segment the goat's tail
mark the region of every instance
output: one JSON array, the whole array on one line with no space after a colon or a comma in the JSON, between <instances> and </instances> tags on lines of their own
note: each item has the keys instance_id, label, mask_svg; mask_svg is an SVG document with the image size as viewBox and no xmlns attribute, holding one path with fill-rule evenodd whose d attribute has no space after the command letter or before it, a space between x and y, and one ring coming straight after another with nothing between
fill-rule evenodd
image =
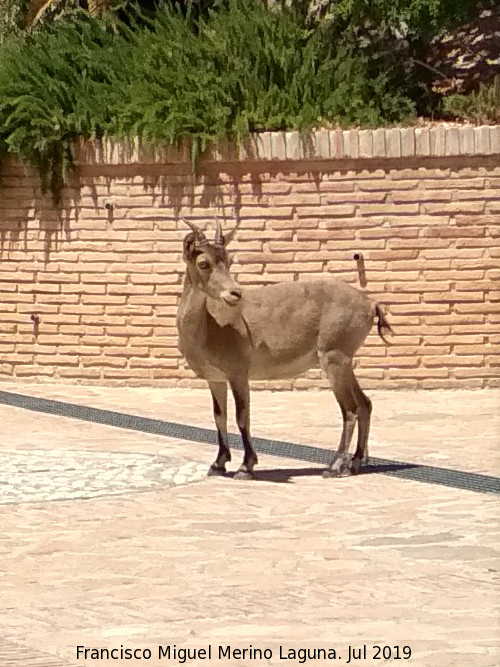
<instances>
[{"instance_id":1,"label":"goat's tail","mask_svg":"<svg viewBox=\"0 0 500 667\"><path fill-rule=\"evenodd\" d=\"M375 312L377 319L377 326L378 334L387 345L390 345L390 343L384 336L384 331L388 332L389 334L393 334L393 331L382 309L377 302L375 305Z\"/></svg>"}]
</instances>

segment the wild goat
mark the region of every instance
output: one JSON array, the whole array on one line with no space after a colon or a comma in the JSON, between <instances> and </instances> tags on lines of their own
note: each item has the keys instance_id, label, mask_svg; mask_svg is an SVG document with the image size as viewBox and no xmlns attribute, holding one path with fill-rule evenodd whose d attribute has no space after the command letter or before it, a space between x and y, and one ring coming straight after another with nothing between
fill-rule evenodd
<instances>
[{"instance_id":1,"label":"wild goat","mask_svg":"<svg viewBox=\"0 0 500 667\"><path fill-rule=\"evenodd\" d=\"M208 475L223 475L231 458L227 435L227 388L228 382L234 397L237 421L244 447L243 463L235 475L237 479L251 479L258 460L250 439L250 379L279 379L293 377L319 365L325 373L340 407L343 419L343 427L338 449L324 476L335 477L358 473L363 459L367 457L370 420L372 408L370 400L361 389L353 371L353 356L366 339L376 316L379 336L384 340L383 331L392 331L379 305L369 300L363 293L341 280L329 278L312 281L280 283L255 288L241 289L230 275L231 260L226 249L235 231L224 236L217 220L214 242L209 242L204 232L191 222L183 220L192 230L184 239L183 250L186 272L177 320L180 350L195 373L207 381L212 395L214 416L218 434L219 453L208 471ZM351 462L347 453L357 421L358 425L357 449Z\"/></svg>"}]
</instances>

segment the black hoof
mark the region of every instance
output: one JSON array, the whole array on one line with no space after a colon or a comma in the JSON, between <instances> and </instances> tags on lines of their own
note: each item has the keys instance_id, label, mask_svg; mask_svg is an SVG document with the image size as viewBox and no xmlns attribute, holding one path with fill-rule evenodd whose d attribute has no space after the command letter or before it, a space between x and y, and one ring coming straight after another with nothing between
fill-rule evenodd
<instances>
[{"instance_id":1,"label":"black hoof","mask_svg":"<svg viewBox=\"0 0 500 667\"><path fill-rule=\"evenodd\" d=\"M253 472L245 470L239 470L234 474L234 479L239 480L253 480L255 479L255 475Z\"/></svg>"},{"instance_id":2,"label":"black hoof","mask_svg":"<svg viewBox=\"0 0 500 667\"><path fill-rule=\"evenodd\" d=\"M226 473L226 468L224 467L220 467L212 465L209 469L207 473L207 477L218 476L224 476Z\"/></svg>"},{"instance_id":3,"label":"black hoof","mask_svg":"<svg viewBox=\"0 0 500 667\"><path fill-rule=\"evenodd\" d=\"M355 475L359 474L361 467L362 463L360 459L353 459L351 466L351 475Z\"/></svg>"}]
</instances>

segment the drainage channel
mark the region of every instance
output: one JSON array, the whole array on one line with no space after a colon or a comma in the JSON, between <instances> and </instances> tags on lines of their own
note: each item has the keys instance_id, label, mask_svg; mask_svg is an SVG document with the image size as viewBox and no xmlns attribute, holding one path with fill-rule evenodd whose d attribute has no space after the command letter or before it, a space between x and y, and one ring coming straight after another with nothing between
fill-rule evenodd
<instances>
[{"instance_id":1,"label":"drainage channel","mask_svg":"<svg viewBox=\"0 0 500 667\"><path fill-rule=\"evenodd\" d=\"M10 392L0 391L0 404L31 410L37 412L67 417L94 423L190 441L214 444L216 440L215 430L137 416L129 414ZM363 473L377 473L411 480L478 492L500 494L500 478L481 474L392 460L370 457L369 464L363 467ZM330 450L307 445L263 438L253 438L252 442L258 452L281 457L321 464L328 464L331 458ZM230 433L229 442L233 448L241 449L239 437Z\"/></svg>"}]
</instances>

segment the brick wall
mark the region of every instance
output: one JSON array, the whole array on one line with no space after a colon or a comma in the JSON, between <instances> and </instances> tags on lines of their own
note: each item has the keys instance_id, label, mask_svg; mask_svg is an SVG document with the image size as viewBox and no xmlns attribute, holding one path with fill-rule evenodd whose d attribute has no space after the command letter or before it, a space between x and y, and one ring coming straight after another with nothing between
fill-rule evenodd
<instances>
[{"instance_id":1,"label":"brick wall","mask_svg":"<svg viewBox=\"0 0 500 667\"><path fill-rule=\"evenodd\" d=\"M363 253L368 293L385 305L396 333L393 346L386 348L373 333L357 357L357 373L364 387L482 387L499 385L500 317L498 282L500 275L500 128L437 128L429 129L319 132L303 144L294 133L265 133L239 149L223 145L202 161L194 178L183 150L150 152L136 145L88 145L80 148L78 171L58 210L40 193L37 177L15 161L3 165L0 193L0 377L81 382L198 386L178 354L175 318L182 280L181 243L186 230L178 217L182 215L202 225L217 213L230 226L238 220L234 270L243 285L335 275L357 285L358 275L354 252ZM317 370L293 382L296 388L327 386ZM289 389L291 381L265 385Z\"/></svg>"}]
</instances>

